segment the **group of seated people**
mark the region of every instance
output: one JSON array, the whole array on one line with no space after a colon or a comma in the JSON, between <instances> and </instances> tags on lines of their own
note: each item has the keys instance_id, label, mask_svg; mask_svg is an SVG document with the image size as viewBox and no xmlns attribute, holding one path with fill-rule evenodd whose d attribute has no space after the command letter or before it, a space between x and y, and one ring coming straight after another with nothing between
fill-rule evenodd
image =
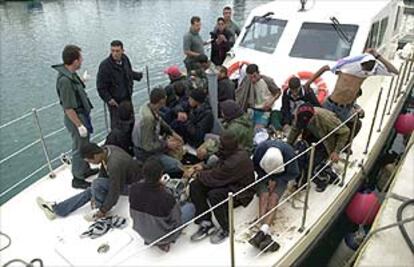
<instances>
[{"instance_id":1,"label":"group of seated people","mask_svg":"<svg viewBox=\"0 0 414 267\"><path fill-rule=\"evenodd\" d=\"M350 128L332 111L322 108L310 86L303 86L297 77L290 78L286 89L282 92L272 79L260 74L258 66L254 64L247 65L245 77L237 83L229 80L225 66L217 66L218 82L218 95L221 129L212 135L215 119L212 113L208 84L205 71L211 67L205 58L201 56L199 69L187 77L176 67L170 67L165 72L170 77L170 84L164 88L155 88L150 92L149 101L142 105L136 120L129 103L120 103L119 108L121 121L109 135L103 148L90 142L81 148L80 153L87 162L101 166L99 175L85 191L59 203L50 203L38 197L38 203L48 218L63 217L90 201L93 210L92 219L98 219L107 216L122 194L128 195L133 228L141 235L147 245L159 240L155 245L164 251L169 251L171 244L180 236L180 231L158 240L173 230L196 216L197 231L191 235L191 241L199 241L209 236L212 244L222 243L229 235L227 202L214 209L213 213L219 225L215 227L211 214L205 211L226 199L229 192L235 193L262 178L256 185L235 196L234 206L248 206L256 193L259 198L259 217L264 216L260 229L248 242L260 250L275 251L280 247L272 237L270 226L274 223L275 212L268 212L274 209L291 181L299 181L307 167L307 156L293 160L298 152L295 145L299 138L309 144L315 143L335 129L337 130L316 147L314 167L328 160L337 162L341 151L350 140ZM184 201L177 199L166 184L164 177L165 172L174 178L183 178L189 186L189 197ZM270 128L287 131L287 139L255 138L255 133L266 131ZM187 151L183 148L186 144L194 148L195 152L190 163L184 160ZM324 191L331 179L316 179L317 191ZM276 112L272 110L273 103L282 95L282 109Z\"/></svg>"}]
</instances>

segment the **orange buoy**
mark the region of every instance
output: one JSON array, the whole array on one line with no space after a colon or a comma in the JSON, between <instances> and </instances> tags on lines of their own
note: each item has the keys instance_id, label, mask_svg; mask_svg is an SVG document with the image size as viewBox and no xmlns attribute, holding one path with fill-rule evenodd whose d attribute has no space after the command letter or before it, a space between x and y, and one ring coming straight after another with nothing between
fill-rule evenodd
<instances>
[{"instance_id":1,"label":"orange buoy","mask_svg":"<svg viewBox=\"0 0 414 267\"><path fill-rule=\"evenodd\" d=\"M235 72L240 70L240 68L244 65L246 65L251 64L249 62L245 61L236 61L236 62L229 66L228 69L228 77L229 77L235 73Z\"/></svg>"}]
</instances>

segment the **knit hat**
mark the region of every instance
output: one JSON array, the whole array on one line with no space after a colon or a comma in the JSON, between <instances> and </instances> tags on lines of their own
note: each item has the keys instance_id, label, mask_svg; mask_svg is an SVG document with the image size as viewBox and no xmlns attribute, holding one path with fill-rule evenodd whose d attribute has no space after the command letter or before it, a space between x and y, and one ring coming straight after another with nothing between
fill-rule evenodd
<instances>
[{"instance_id":1,"label":"knit hat","mask_svg":"<svg viewBox=\"0 0 414 267\"><path fill-rule=\"evenodd\" d=\"M260 161L259 165L267 174L272 173L272 174L276 174L284 172L285 169L283 165L284 164L283 157L282 153L281 153L280 149L279 149L275 147L271 147L267 149L267 150Z\"/></svg>"},{"instance_id":2,"label":"knit hat","mask_svg":"<svg viewBox=\"0 0 414 267\"><path fill-rule=\"evenodd\" d=\"M220 106L221 110L223 114L223 118L227 121L229 121L239 117L244 114L243 113L243 112L238 104L233 100L226 100L222 102L221 101Z\"/></svg>"},{"instance_id":3,"label":"knit hat","mask_svg":"<svg viewBox=\"0 0 414 267\"><path fill-rule=\"evenodd\" d=\"M204 103L206 96L206 95L202 89L194 89L196 90L192 90L190 94L190 97L194 100L200 103Z\"/></svg>"},{"instance_id":4,"label":"knit hat","mask_svg":"<svg viewBox=\"0 0 414 267\"><path fill-rule=\"evenodd\" d=\"M296 115L296 127L299 127L297 128L302 129L306 128L306 127L313 116L315 112L313 107L312 105L308 103L304 103L297 108Z\"/></svg>"},{"instance_id":5,"label":"knit hat","mask_svg":"<svg viewBox=\"0 0 414 267\"><path fill-rule=\"evenodd\" d=\"M181 71L179 70L178 66L174 66L176 65L172 66L171 66L164 70L164 73L170 76L172 77L170 78L176 79L181 77L182 75Z\"/></svg>"}]
</instances>

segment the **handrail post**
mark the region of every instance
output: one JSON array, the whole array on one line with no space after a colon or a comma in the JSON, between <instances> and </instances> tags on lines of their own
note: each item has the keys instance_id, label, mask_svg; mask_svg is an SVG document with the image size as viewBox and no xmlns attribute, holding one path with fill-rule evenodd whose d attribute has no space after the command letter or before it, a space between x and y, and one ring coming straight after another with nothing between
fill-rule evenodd
<instances>
[{"instance_id":1,"label":"handrail post","mask_svg":"<svg viewBox=\"0 0 414 267\"><path fill-rule=\"evenodd\" d=\"M351 154L351 150L353 142L354 137L355 135L356 127L359 117L358 119L358 115L355 115L352 128L350 135L350 139L349 146L346 153L346 159L341 181L339 185L340 186L342 187L344 184L346 176L347 170L349 163L349 159Z\"/></svg>"},{"instance_id":2,"label":"handrail post","mask_svg":"<svg viewBox=\"0 0 414 267\"><path fill-rule=\"evenodd\" d=\"M32 110L36 126L37 126L39 133L40 140L42 145L43 151L46 158L49 170L49 177L51 178L55 178L56 176L51 165L50 157L49 154L45 141L44 137L39 120L38 114L36 109L34 107Z\"/></svg>"},{"instance_id":3,"label":"handrail post","mask_svg":"<svg viewBox=\"0 0 414 267\"><path fill-rule=\"evenodd\" d=\"M108 134L110 131L108 119L108 108L106 103L104 102L104 119L105 127Z\"/></svg>"},{"instance_id":4,"label":"handrail post","mask_svg":"<svg viewBox=\"0 0 414 267\"><path fill-rule=\"evenodd\" d=\"M234 193L230 192L228 194L229 201L228 202L228 214L229 230L230 248L231 266L233 267L235 266L235 262L234 243L234 207L233 194Z\"/></svg>"},{"instance_id":5,"label":"handrail post","mask_svg":"<svg viewBox=\"0 0 414 267\"><path fill-rule=\"evenodd\" d=\"M407 63L409 62L405 61L401 66L402 73L401 78L399 84L397 98L399 98L400 97L402 92L401 91L404 84L405 76L407 67ZM403 67L404 65L404 69Z\"/></svg>"},{"instance_id":6,"label":"handrail post","mask_svg":"<svg viewBox=\"0 0 414 267\"><path fill-rule=\"evenodd\" d=\"M146 78L147 84L147 88L148 98L150 95L150 89L151 91L150 86L150 82L149 73L149 69L147 65L145 66Z\"/></svg>"},{"instance_id":7,"label":"handrail post","mask_svg":"<svg viewBox=\"0 0 414 267\"><path fill-rule=\"evenodd\" d=\"M310 157L307 174L307 182L305 199L304 203L303 212L302 222L301 226L298 231L301 232L302 232L305 230L305 226L307 213L309 196L311 183L311 178L313 169L315 153L316 144L314 143L312 143L310 153Z\"/></svg>"},{"instance_id":8,"label":"handrail post","mask_svg":"<svg viewBox=\"0 0 414 267\"><path fill-rule=\"evenodd\" d=\"M370 130L366 147L364 152L362 153L367 154L368 152L368 150L370 142L372 135L372 134L376 119L379 106L383 90L382 86L381 88L378 97L375 109L374 114L371 125Z\"/></svg>"},{"instance_id":9,"label":"handrail post","mask_svg":"<svg viewBox=\"0 0 414 267\"><path fill-rule=\"evenodd\" d=\"M388 115L392 114L391 113L391 111L395 95L395 88L394 88L392 96L390 100L390 103L389 108L387 114ZM390 84L389 91L390 93L394 84L395 76L392 76L392 77ZM398 77L397 78L398 80Z\"/></svg>"},{"instance_id":10,"label":"handrail post","mask_svg":"<svg viewBox=\"0 0 414 267\"><path fill-rule=\"evenodd\" d=\"M403 64L401 64L399 68L398 75L396 81L395 89L397 93L395 94L394 103L397 103L397 99L399 98L399 92L398 87L399 89L400 78L402 75Z\"/></svg>"},{"instance_id":11,"label":"handrail post","mask_svg":"<svg viewBox=\"0 0 414 267\"><path fill-rule=\"evenodd\" d=\"M388 91L385 104L384 104L382 113L379 126L377 130L378 133L379 131L380 133L381 129L385 115L387 107L388 104L391 91L391 85L388 90ZM391 84L392 82L394 80L391 80Z\"/></svg>"},{"instance_id":12,"label":"handrail post","mask_svg":"<svg viewBox=\"0 0 414 267\"><path fill-rule=\"evenodd\" d=\"M409 81L411 74L414 61L414 53L412 53L412 55L410 59L409 58L407 63L409 64L408 70L408 74L406 78L405 84L407 84Z\"/></svg>"}]
</instances>

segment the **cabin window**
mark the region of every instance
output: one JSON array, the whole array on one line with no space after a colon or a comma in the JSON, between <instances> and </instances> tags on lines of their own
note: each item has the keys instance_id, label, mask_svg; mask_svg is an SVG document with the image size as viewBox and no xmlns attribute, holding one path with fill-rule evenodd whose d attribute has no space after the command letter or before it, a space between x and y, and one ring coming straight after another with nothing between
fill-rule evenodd
<instances>
[{"instance_id":1,"label":"cabin window","mask_svg":"<svg viewBox=\"0 0 414 267\"><path fill-rule=\"evenodd\" d=\"M240 46L263 52L269 53L273 53L276 48L280 38L287 23L287 20L281 20L265 17L254 17L251 24L246 27L246 32L240 44Z\"/></svg>"},{"instance_id":2,"label":"cabin window","mask_svg":"<svg viewBox=\"0 0 414 267\"><path fill-rule=\"evenodd\" d=\"M289 54L291 57L295 57L313 59L330 60L335 61L341 58L348 56L352 47L353 42L358 29L358 25L341 24L336 26L336 30L333 24L323 23L303 23L293 46Z\"/></svg>"},{"instance_id":3,"label":"cabin window","mask_svg":"<svg viewBox=\"0 0 414 267\"><path fill-rule=\"evenodd\" d=\"M375 46L378 47L382 44L383 40L388 24L388 17L387 17L383 19L382 19L380 23L380 27L378 40L378 44Z\"/></svg>"},{"instance_id":4,"label":"cabin window","mask_svg":"<svg viewBox=\"0 0 414 267\"><path fill-rule=\"evenodd\" d=\"M398 7L395 19L394 26L394 31L397 29L399 20L401 13L401 7Z\"/></svg>"},{"instance_id":5,"label":"cabin window","mask_svg":"<svg viewBox=\"0 0 414 267\"><path fill-rule=\"evenodd\" d=\"M377 46L378 35L379 27L379 22L375 22L372 26L369 35L367 45L366 47L369 48L376 48Z\"/></svg>"}]
</instances>

